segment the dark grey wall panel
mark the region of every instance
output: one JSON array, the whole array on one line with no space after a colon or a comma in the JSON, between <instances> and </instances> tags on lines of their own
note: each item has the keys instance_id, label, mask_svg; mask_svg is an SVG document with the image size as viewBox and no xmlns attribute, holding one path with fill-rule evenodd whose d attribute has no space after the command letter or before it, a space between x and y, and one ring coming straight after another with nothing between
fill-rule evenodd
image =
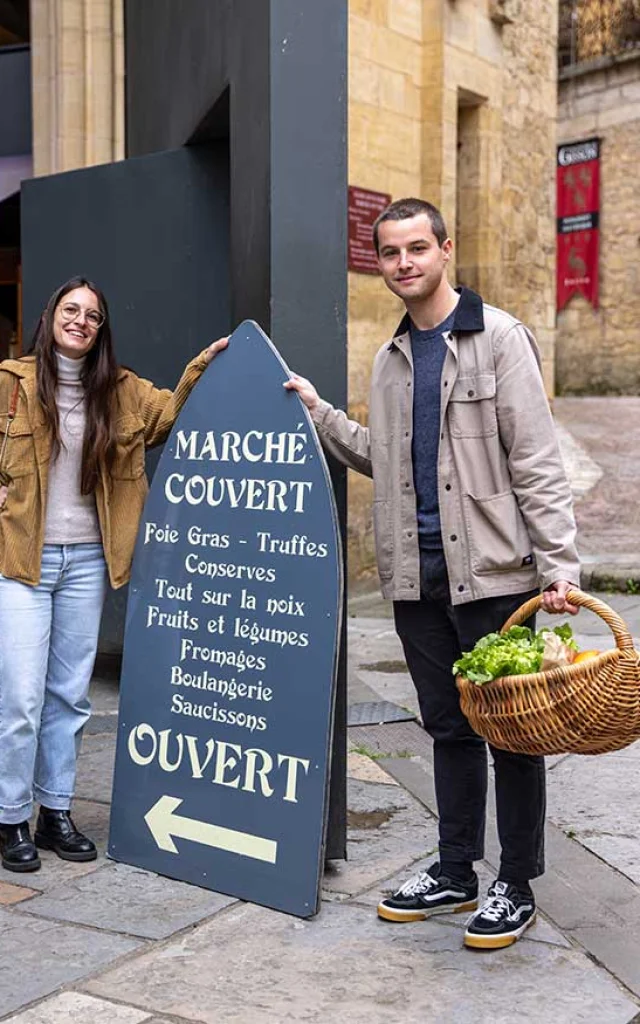
<instances>
[{"instance_id":1,"label":"dark grey wall panel","mask_svg":"<svg viewBox=\"0 0 640 1024\"><path fill-rule=\"evenodd\" d=\"M236 323L248 318L256 319L270 336L272 331L271 316L272 303L270 249L272 218L269 189L273 174L270 107L271 79L269 32L272 5L270 0L241 0L235 6L230 43L230 148L232 191L231 220L231 255L232 313Z\"/></svg>"},{"instance_id":2,"label":"dark grey wall panel","mask_svg":"<svg viewBox=\"0 0 640 1024\"><path fill-rule=\"evenodd\" d=\"M278 0L272 4L270 35L271 57L270 123L271 127L270 238L271 294L271 336L293 369L310 378L325 398L345 409L347 401L347 360L346 337L347 295L346 247L347 201L347 6L345 0L307 0ZM329 856L345 856L346 774L346 617L345 613L336 699L336 739L333 750L329 820ZM332 462L331 471L340 519L343 547L346 553L346 470Z\"/></svg>"},{"instance_id":3,"label":"dark grey wall panel","mask_svg":"<svg viewBox=\"0 0 640 1024\"><path fill-rule=\"evenodd\" d=\"M346 402L346 333L347 277L346 269L347 175L346 119L347 22L345 0L324 0L320 3L280 0L272 5L271 40L271 251L272 337L295 367L312 378L323 395L342 407Z\"/></svg>"},{"instance_id":4,"label":"dark grey wall panel","mask_svg":"<svg viewBox=\"0 0 640 1024\"><path fill-rule=\"evenodd\" d=\"M257 320L292 368L314 380L325 397L343 407L347 398L346 334L346 142L347 0L173 0L126 0L127 134L128 153L135 156L226 135L229 141L231 195L229 268L231 321L234 326L247 317ZM343 656L339 675L328 855L343 856L345 840L345 795L344 791L346 670ZM332 473L344 540L346 527L346 471L333 464Z\"/></svg>"},{"instance_id":5,"label":"dark grey wall panel","mask_svg":"<svg viewBox=\"0 0 640 1024\"><path fill-rule=\"evenodd\" d=\"M103 289L109 301L117 359L160 386L174 387L186 363L213 339L229 332L230 320L228 264L228 149L224 142L211 146L180 150L28 181L22 187L23 305L26 343L51 292L75 274L85 276ZM122 589L110 594L102 621L100 651L106 654L122 652L126 590ZM147 467L152 473L158 456L152 452Z\"/></svg>"},{"instance_id":6,"label":"dark grey wall panel","mask_svg":"<svg viewBox=\"0 0 640 1024\"><path fill-rule=\"evenodd\" d=\"M181 146L187 141L223 91L228 80L228 53L230 41L230 13L234 6L233 0L125 0L126 94L128 155L140 155Z\"/></svg>"},{"instance_id":7,"label":"dark grey wall panel","mask_svg":"<svg viewBox=\"0 0 640 1024\"><path fill-rule=\"evenodd\" d=\"M23 307L27 337L52 291L73 275L87 276L104 290L109 302L118 360L162 386L174 386L186 362L215 337L228 332L230 321L228 263L228 160L225 143L188 149L26 181L22 188Z\"/></svg>"},{"instance_id":8,"label":"dark grey wall panel","mask_svg":"<svg viewBox=\"0 0 640 1024\"><path fill-rule=\"evenodd\" d=\"M210 140L223 135L229 138L232 191L230 249L232 324L252 317L270 332L270 267L268 258L270 234L269 188L271 171L269 98L270 94L270 50L269 46L270 0L189 0L188 6L181 0L127 0L125 7L127 90L127 144L130 157Z\"/></svg>"},{"instance_id":9,"label":"dark grey wall panel","mask_svg":"<svg viewBox=\"0 0 640 1024\"><path fill-rule=\"evenodd\" d=\"M0 156L28 154L32 152L31 81L31 64L29 47L11 47L0 49Z\"/></svg>"}]
</instances>

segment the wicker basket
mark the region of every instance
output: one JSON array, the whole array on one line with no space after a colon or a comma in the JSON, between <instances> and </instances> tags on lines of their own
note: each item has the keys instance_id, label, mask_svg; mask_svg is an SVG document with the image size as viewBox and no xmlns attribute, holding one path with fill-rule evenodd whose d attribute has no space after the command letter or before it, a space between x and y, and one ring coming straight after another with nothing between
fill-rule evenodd
<instances>
[{"instance_id":1,"label":"wicker basket","mask_svg":"<svg viewBox=\"0 0 640 1024\"><path fill-rule=\"evenodd\" d=\"M616 648L584 662L543 672L503 677L480 686L461 676L456 677L462 709L475 731L496 747L517 753L536 754L555 754L568 753L597 754L620 749L640 738L640 655L635 649L627 626L620 616L605 603L575 589L567 595L571 603L589 609L601 617L611 629L616 641ZM523 604L503 626L502 632L525 621L541 607L543 597L539 596Z\"/></svg>"}]
</instances>

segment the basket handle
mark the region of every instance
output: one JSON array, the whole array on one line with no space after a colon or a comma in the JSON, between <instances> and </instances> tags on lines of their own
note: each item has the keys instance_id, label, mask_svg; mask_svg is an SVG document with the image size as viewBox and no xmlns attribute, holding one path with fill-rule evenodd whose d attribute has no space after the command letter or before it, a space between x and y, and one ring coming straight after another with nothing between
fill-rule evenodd
<instances>
[{"instance_id":1,"label":"basket handle","mask_svg":"<svg viewBox=\"0 0 640 1024\"><path fill-rule=\"evenodd\" d=\"M567 599L571 604L589 609L603 619L610 628L614 636L617 648L624 650L634 650L633 640L626 624L619 614L604 602L577 589L568 592ZM502 633L506 632L510 627L521 624L534 614L540 610L543 600L542 593L526 602L507 620L501 630Z\"/></svg>"}]
</instances>

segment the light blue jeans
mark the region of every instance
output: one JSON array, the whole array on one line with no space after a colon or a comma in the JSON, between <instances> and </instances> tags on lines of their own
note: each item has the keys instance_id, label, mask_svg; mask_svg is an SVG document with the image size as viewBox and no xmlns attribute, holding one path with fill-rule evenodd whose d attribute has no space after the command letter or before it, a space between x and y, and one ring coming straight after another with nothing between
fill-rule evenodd
<instances>
[{"instance_id":1,"label":"light blue jeans","mask_svg":"<svg viewBox=\"0 0 640 1024\"><path fill-rule=\"evenodd\" d=\"M71 545L44 545L39 586L33 587L0 575L0 824L17 824L30 819L34 799L48 808L69 810L75 789L76 761L84 725L91 711L87 693L96 655L100 620L108 582L102 544L75 544Z\"/></svg>"}]
</instances>

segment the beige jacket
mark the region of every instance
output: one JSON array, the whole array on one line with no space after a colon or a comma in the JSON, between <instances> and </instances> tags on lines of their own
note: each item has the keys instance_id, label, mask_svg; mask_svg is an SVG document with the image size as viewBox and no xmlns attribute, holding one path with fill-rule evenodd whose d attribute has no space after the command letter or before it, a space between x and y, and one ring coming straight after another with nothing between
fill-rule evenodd
<instances>
[{"instance_id":1,"label":"beige jacket","mask_svg":"<svg viewBox=\"0 0 640 1024\"><path fill-rule=\"evenodd\" d=\"M438 463L439 501L443 541L453 604L546 587L560 578L578 585L580 566L575 544L576 531L570 493L541 376L539 352L532 334L515 318L485 303L473 292L463 287L452 330L446 337L447 350L441 380L441 431ZM368 427L363 427L322 400L312 416L324 448L349 467L374 478L373 520L379 573L384 597L396 600L420 599L420 563L412 457L413 365L407 317L395 337L378 351L372 371Z\"/></svg>"},{"instance_id":2,"label":"beige jacket","mask_svg":"<svg viewBox=\"0 0 640 1024\"><path fill-rule=\"evenodd\" d=\"M119 369L117 387L117 445L115 461L109 475L103 467L96 493L96 503L106 562L112 587L117 588L128 582L136 535L148 489L144 459L145 449L165 441L183 404L207 365L206 349L188 364L174 392L157 388L149 381L124 368ZM19 396L16 418L10 423L4 468L11 478L4 505L0 510L0 574L33 585L39 584L44 531L51 440L36 393L36 370L34 357L0 362L0 437L4 435L9 407L15 382L19 380Z\"/></svg>"}]
</instances>

